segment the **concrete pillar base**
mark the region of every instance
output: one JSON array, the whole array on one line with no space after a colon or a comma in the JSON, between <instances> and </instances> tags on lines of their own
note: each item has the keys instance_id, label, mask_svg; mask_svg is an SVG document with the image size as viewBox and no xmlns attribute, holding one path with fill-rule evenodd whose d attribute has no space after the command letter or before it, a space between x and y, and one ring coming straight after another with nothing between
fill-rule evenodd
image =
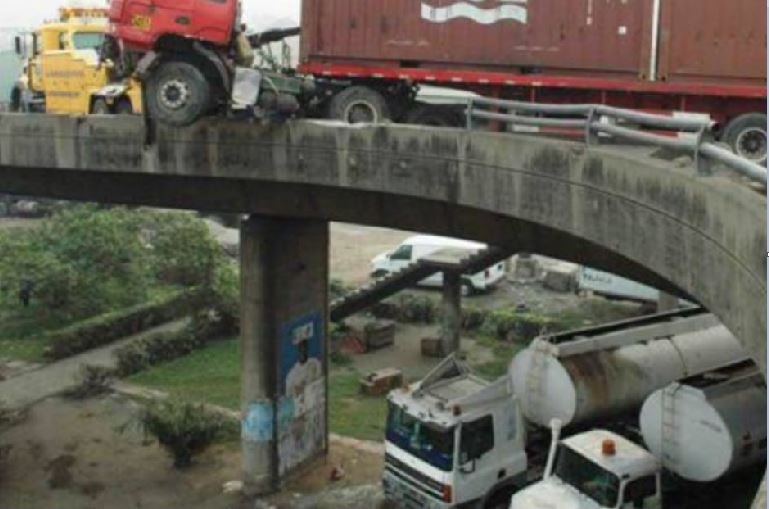
<instances>
[{"instance_id":1,"label":"concrete pillar base","mask_svg":"<svg viewBox=\"0 0 769 509\"><path fill-rule=\"evenodd\" d=\"M326 222L265 218L251 215L241 226L241 313L242 385L241 395L243 491L248 496L264 495L278 490L282 479L311 459L328 450L327 402L328 226Z\"/></svg>"}]
</instances>

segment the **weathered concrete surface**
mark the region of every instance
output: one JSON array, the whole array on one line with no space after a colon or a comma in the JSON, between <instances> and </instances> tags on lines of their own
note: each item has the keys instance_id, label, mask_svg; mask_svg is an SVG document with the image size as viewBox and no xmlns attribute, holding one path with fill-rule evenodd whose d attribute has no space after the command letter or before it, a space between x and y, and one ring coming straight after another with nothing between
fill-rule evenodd
<instances>
[{"instance_id":1,"label":"weathered concrete surface","mask_svg":"<svg viewBox=\"0 0 769 509\"><path fill-rule=\"evenodd\" d=\"M252 216L241 226L241 330L242 372L241 395L243 479L245 492L249 495L259 495L277 491L281 481L295 470L328 448L327 403L327 375L328 257L329 239L328 224L322 221L278 219Z\"/></svg>"},{"instance_id":2,"label":"weathered concrete surface","mask_svg":"<svg viewBox=\"0 0 769 509\"><path fill-rule=\"evenodd\" d=\"M733 333L745 343L763 370L766 363L766 198L740 182L725 177L698 178L692 167L647 157L643 151L609 147L586 150L582 145L543 138L401 126L349 126L300 122L269 128L214 119L183 131L159 130L156 146L145 150L142 122L132 118L85 118L1 115L0 120L0 191L68 198L313 218L386 226L475 239L520 252L534 252L622 274L670 292L692 296L718 315Z\"/></svg>"}]
</instances>

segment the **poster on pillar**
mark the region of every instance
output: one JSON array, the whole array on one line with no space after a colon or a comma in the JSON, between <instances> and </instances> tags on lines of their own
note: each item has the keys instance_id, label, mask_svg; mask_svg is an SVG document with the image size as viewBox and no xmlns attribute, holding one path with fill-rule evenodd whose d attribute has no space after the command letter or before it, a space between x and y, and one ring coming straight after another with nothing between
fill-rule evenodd
<instances>
[{"instance_id":1,"label":"poster on pillar","mask_svg":"<svg viewBox=\"0 0 769 509\"><path fill-rule=\"evenodd\" d=\"M279 472L283 475L324 449L326 438L326 382L323 370L324 340L324 325L321 313L314 313L291 322L282 328L279 349L279 387L278 428Z\"/></svg>"}]
</instances>

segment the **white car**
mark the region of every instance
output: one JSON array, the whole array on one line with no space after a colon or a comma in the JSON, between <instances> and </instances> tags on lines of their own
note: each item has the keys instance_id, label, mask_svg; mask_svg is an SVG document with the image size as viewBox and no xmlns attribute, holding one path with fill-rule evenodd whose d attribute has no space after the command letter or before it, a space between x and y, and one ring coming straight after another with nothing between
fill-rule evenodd
<instances>
[{"instance_id":1,"label":"white car","mask_svg":"<svg viewBox=\"0 0 769 509\"><path fill-rule=\"evenodd\" d=\"M399 271L425 257L444 249L460 250L466 251L468 257L487 248L487 244L444 237L420 235L408 238L395 249L378 255L372 261L373 270L371 276L382 277L388 274ZM504 278L506 270L504 261L475 274L467 274L462 277L462 295L488 291L496 285ZM420 286L439 287L443 286L443 273L439 272L419 282Z\"/></svg>"}]
</instances>

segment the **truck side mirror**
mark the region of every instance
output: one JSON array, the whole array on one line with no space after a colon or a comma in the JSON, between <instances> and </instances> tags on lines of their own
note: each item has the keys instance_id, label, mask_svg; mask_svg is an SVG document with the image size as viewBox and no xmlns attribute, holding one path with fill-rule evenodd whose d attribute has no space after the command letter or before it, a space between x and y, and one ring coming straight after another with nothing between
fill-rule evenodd
<instances>
[{"instance_id":1,"label":"truck side mirror","mask_svg":"<svg viewBox=\"0 0 769 509\"><path fill-rule=\"evenodd\" d=\"M21 37L17 35L14 39L15 49L15 53L20 56L22 56L22 44Z\"/></svg>"}]
</instances>

